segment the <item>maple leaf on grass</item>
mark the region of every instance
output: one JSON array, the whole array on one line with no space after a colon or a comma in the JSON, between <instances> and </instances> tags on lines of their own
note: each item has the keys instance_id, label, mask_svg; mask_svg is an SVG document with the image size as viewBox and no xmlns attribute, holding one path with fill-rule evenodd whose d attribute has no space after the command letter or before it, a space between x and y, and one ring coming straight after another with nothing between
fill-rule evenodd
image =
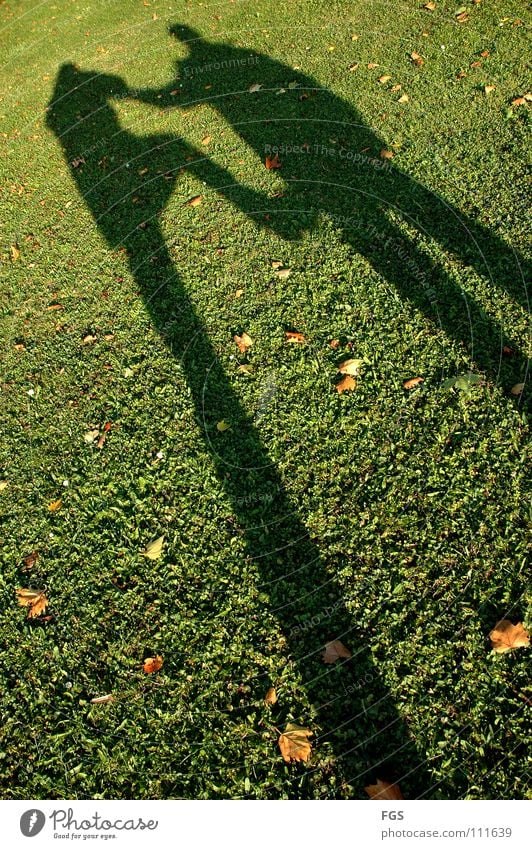
<instances>
[{"instance_id":1,"label":"maple leaf on grass","mask_svg":"<svg viewBox=\"0 0 532 849\"><path fill-rule=\"evenodd\" d=\"M234 341L241 353L246 353L248 349L253 345L253 341L249 335L245 332L241 335L235 334L233 338Z\"/></svg>"},{"instance_id":2,"label":"maple leaf on grass","mask_svg":"<svg viewBox=\"0 0 532 849\"><path fill-rule=\"evenodd\" d=\"M347 374L335 386L336 391L340 394L347 391L351 391L355 389L357 384L355 379L351 375Z\"/></svg>"},{"instance_id":3,"label":"maple leaf on grass","mask_svg":"<svg viewBox=\"0 0 532 849\"><path fill-rule=\"evenodd\" d=\"M347 659L352 657L351 651L339 640L335 640L327 643L326 642L325 649L322 653L323 662L327 664L332 664L341 659Z\"/></svg>"},{"instance_id":4,"label":"maple leaf on grass","mask_svg":"<svg viewBox=\"0 0 532 849\"><path fill-rule=\"evenodd\" d=\"M29 608L27 613L28 618L35 618L45 611L48 605L48 601L43 590L35 590L20 588L16 590L19 605Z\"/></svg>"},{"instance_id":5,"label":"maple leaf on grass","mask_svg":"<svg viewBox=\"0 0 532 849\"><path fill-rule=\"evenodd\" d=\"M272 157L266 156L265 161L265 166L267 170L277 169L281 168L281 163L279 160L278 154L274 154L276 155Z\"/></svg>"},{"instance_id":6,"label":"maple leaf on grass","mask_svg":"<svg viewBox=\"0 0 532 849\"><path fill-rule=\"evenodd\" d=\"M498 622L493 630L489 634L492 644L493 651L497 653L504 653L520 647L527 647L530 642L529 636L522 623L513 624L510 620L503 619Z\"/></svg>"},{"instance_id":7,"label":"maple leaf on grass","mask_svg":"<svg viewBox=\"0 0 532 849\"><path fill-rule=\"evenodd\" d=\"M400 800L404 799L399 785L394 783L378 779L375 784L366 786L364 789L370 798L374 800Z\"/></svg>"},{"instance_id":8,"label":"maple leaf on grass","mask_svg":"<svg viewBox=\"0 0 532 849\"><path fill-rule=\"evenodd\" d=\"M144 660L143 665L143 671L147 674L152 674L160 670L163 664L163 659L161 655L156 655L153 657L149 657Z\"/></svg>"},{"instance_id":9,"label":"maple leaf on grass","mask_svg":"<svg viewBox=\"0 0 532 849\"><path fill-rule=\"evenodd\" d=\"M313 733L310 729L299 726L294 723L287 723L285 732L280 734L278 744L283 758L287 763L300 761L304 762L308 762L311 752L311 745L308 739Z\"/></svg>"}]
</instances>

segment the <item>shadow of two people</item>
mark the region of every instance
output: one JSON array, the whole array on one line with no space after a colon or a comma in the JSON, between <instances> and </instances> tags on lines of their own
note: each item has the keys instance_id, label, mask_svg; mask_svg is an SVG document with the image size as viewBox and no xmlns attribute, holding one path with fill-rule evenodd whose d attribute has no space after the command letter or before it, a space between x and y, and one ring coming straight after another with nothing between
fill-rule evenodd
<instances>
[{"instance_id":1,"label":"shadow of two people","mask_svg":"<svg viewBox=\"0 0 532 849\"><path fill-rule=\"evenodd\" d=\"M336 772L341 781L356 785L355 794L378 775L393 780L404 780L409 797L445 793L430 787L430 777L374 665L361 633L353 628L340 591L310 537L221 365L187 291L179 279L159 222L182 167L260 225L286 239L296 239L325 212L342 226L345 239L408 299L456 339L470 340L472 326L478 329L472 358L490 374L498 373L501 330L474 301L466 311L461 289L412 242L408 248L413 263L398 259L398 245L405 245L404 231L396 224L399 217L412 229L434 240L523 303L527 300L518 283L521 270L518 257L499 239L459 213L421 185L377 158L384 145L353 108L312 79L266 56L224 44L209 43L189 28L174 26L170 33L188 45L189 57L178 64L179 80L158 89L130 89L119 76L79 71L72 63L60 68L46 121L58 138L80 194L110 248L124 247L131 272L153 320L182 366L207 446L214 423L226 418L239 423L211 456L244 534L249 555L257 562L272 608L284 631L310 699L319 707L320 739L333 743ZM247 147L263 162L269 146L293 152L283 156L283 174L288 182L284 196L272 198L235 180L231 173L176 134L138 135L121 126L112 102L128 97L161 109L188 108L205 101L218 112ZM355 658L347 663L343 694L323 669L320 656L325 641L340 637L350 644ZM142 186L143 206L131 205L131 198L139 191L139 170L151 170ZM213 88L205 92L206 70L216 79ZM331 131L338 137L334 155L322 153L331 150ZM98 163L105 154L109 168L103 175ZM262 88L252 94L249 89L260 77ZM265 202L269 212L267 224L263 218ZM310 168L309 147L316 155Z\"/></svg>"}]
</instances>

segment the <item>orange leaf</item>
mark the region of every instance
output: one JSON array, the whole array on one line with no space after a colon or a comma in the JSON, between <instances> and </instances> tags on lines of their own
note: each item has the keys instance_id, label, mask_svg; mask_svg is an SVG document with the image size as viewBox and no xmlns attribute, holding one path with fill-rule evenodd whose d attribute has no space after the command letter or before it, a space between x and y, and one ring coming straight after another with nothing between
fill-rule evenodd
<instances>
[{"instance_id":1,"label":"orange leaf","mask_svg":"<svg viewBox=\"0 0 532 849\"><path fill-rule=\"evenodd\" d=\"M201 140L201 144L204 146L208 146L211 141L213 136L207 135Z\"/></svg>"},{"instance_id":2,"label":"orange leaf","mask_svg":"<svg viewBox=\"0 0 532 849\"><path fill-rule=\"evenodd\" d=\"M376 783L377 784L369 785L364 788L371 800L401 800L404 798L398 784L392 783L378 779Z\"/></svg>"},{"instance_id":3,"label":"orange leaf","mask_svg":"<svg viewBox=\"0 0 532 849\"><path fill-rule=\"evenodd\" d=\"M424 60L422 56L416 52L411 52L410 57L413 62L416 66L420 67L424 65Z\"/></svg>"},{"instance_id":4,"label":"orange leaf","mask_svg":"<svg viewBox=\"0 0 532 849\"><path fill-rule=\"evenodd\" d=\"M202 195L198 195L189 199L186 203L186 205L193 207L197 207L198 206L202 203L203 197Z\"/></svg>"},{"instance_id":5,"label":"orange leaf","mask_svg":"<svg viewBox=\"0 0 532 849\"><path fill-rule=\"evenodd\" d=\"M289 331L285 331L285 337L287 342L294 343L306 343L306 338L303 333L294 331L295 332Z\"/></svg>"},{"instance_id":6,"label":"orange leaf","mask_svg":"<svg viewBox=\"0 0 532 849\"><path fill-rule=\"evenodd\" d=\"M267 692L265 696L264 701L266 705L272 705L276 704L278 700L277 697L276 691L274 687L270 687Z\"/></svg>"},{"instance_id":7,"label":"orange leaf","mask_svg":"<svg viewBox=\"0 0 532 849\"><path fill-rule=\"evenodd\" d=\"M499 621L489 635L492 642L492 648L497 653L504 653L519 647L525 647L529 645L530 641L529 636L522 624L518 623L515 625L509 620L504 619Z\"/></svg>"},{"instance_id":8,"label":"orange leaf","mask_svg":"<svg viewBox=\"0 0 532 849\"><path fill-rule=\"evenodd\" d=\"M381 150L379 156L384 159L390 159L394 157L394 152L386 149L382 149L384 150Z\"/></svg>"},{"instance_id":9,"label":"orange leaf","mask_svg":"<svg viewBox=\"0 0 532 849\"><path fill-rule=\"evenodd\" d=\"M343 658L348 659L353 655L348 648L339 640L335 640L330 642L326 643L324 652L322 652L322 657L325 664L332 664Z\"/></svg>"},{"instance_id":10,"label":"orange leaf","mask_svg":"<svg viewBox=\"0 0 532 849\"><path fill-rule=\"evenodd\" d=\"M48 510L52 512L54 512L60 508L62 502L61 498L59 498L48 505Z\"/></svg>"},{"instance_id":11,"label":"orange leaf","mask_svg":"<svg viewBox=\"0 0 532 849\"><path fill-rule=\"evenodd\" d=\"M293 723L287 723L285 732L281 734L278 740L279 747L284 760L288 763L292 761L299 761L308 762L311 752L311 745L307 740L313 733L310 729L301 727Z\"/></svg>"},{"instance_id":12,"label":"orange leaf","mask_svg":"<svg viewBox=\"0 0 532 849\"><path fill-rule=\"evenodd\" d=\"M153 657L149 657L144 660L143 667L143 671L147 674L151 674L156 672L162 667L163 663L163 659L161 655L157 655Z\"/></svg>"},{"instance_id":13,"label":"orange leaf","mask_svg":"<svg viewBox=\"0 0 532 849\"><path fill-rule=\"evenodd\" d=\"M19 605L29 608L28 613L28 618L34 618L40 615L46 608L48 604L44 591L18 588L16 591Z\"/></svg>"},{"instance_id":14,"label":"orange leaf","mask_svg":"<svg viewBox=\"0 0 532 849\"><path fill-rule=\"evenodd\" d=\"M334 339L330 340L329 344L331 348L336 349L338 348L340 343L338 339Z\"/></svg>"},{"instance_id":15,"label":"orange leaf","mask_svg":"<svg viewBox=\"0 0 532 849\"><path fill-rule=\"evenodd\" d=\"M268 170L281 168L281 164L278 157L278 154L274 154L276 155L273 157L266 156L265 162L265 166Z\"/></svg>"},{"instance_id":16,"label":"orange leaf","mask_svg":"<svg viewBox=\"0 0 532 849\"><path fill-rule=\"evenodd\" d=\"M241 353L246 353L248 349L253 345L253 341L249 335L245 332L240 335L235 334L233 338L235 342Z\"/></svg>"},{"instance_id":17,"label":"orange leaf","mask_svg":"<svg viewBox=\"0 0 532 849\"><path fill-rule=\"evenodd\" d=\"M409 390L420 384L424 382L424 378L419 376L403 381L403 387L408 390Z\"/></svg>"},{"instance_id":18,"label":"orange leaf","mask_svg":"<svg viewBox=\"0 0 532 849\"><path fill-rule=\"evenodd\" d=\"M348 374L346 374L339 383L336 384L335 388L338 393L342 393L346 391L350 391L355 389L357 384L354 378Z\"/></svg>"}]
</instances>

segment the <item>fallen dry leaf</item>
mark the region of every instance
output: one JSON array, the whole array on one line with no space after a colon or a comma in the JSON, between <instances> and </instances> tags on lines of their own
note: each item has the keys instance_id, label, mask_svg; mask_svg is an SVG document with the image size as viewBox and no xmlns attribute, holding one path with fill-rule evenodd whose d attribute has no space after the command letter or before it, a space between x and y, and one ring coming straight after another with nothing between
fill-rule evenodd
<instances>
[{"instance_id":1,"label":"fallen dry leaf","mask_svg":"<svg viewBox=\"0 0 532 849\"><path fill-rule=\"evenodd\" d=\"M91 699L91 704L102 704L106 703L113 702L115 697L111 694L108 694L103 696L97 697Z\"/></svg>"},{"instance_id":2,"label":"fallen dry leaf","mask_svg":"<svg viewBox=\"0 0 532 849\"><path fill-rule=\"evenodd\" d=\"M356 381L353 377L349 375L345 375L340 382L336 384L335 388L338 393L342 393L346 391L350 391L356 389Z\"/></svg>"},{"instance_id":3,"label":"fallen dry leaf","mask_svg":"<svg viewBox=\"0 0 532 849\"><path fill-rule=\"evenodd\" d=\"M401 800L404 798L398 784L392 783L378 779L376 784L366 786L364 790L372 800Z\"/></svg>"},{"instance_id":4,"label":"fallen dry leaf","mask_svg":"<svg viewBox=\"0 0 532 849\"><path fill-rule=\"evenodd\" d=\"M525 385L524 383L517 383L510 390L512 395L517 396L521 394L523 392Z\"/></svg>"},{"instance_id":5,"label":"fallen dry leaf","mask_svg":"<svg viewBox=\"0 0 532 849\"><path fill-rule=\"evenodd\" d=\"M223 420L217 423L216 427L219 432L223 432L229 430L231 427L228 423Z\"/></svg>"},{"instance_id":6,"label":"fallen dry leaf","mask_svg":"<svg viewBox=\"0 0 532 849\"><path fill-rule=\"evenodd\" d=\"M312 736L313 732L307 728L301 727L293 723L287 723L285 732L281 734L278 740L279 747L284 760L288 763L292 761L299 761L308 762L311 752L311 745L307 739Z\"/></svg>"},{"instance_id":7,"label":"fallen dry leaf","mask_svg":"<svg viewBox=\"0 0 532 849\"><path fill-rule=\"evenodd\" d=\"M88 334L82 338L82 344L85 345L93 344L96 340L96 336L95 336L91 334Z\"/></svg>"},{"instance_id":8,"label":"fallen dry leaf","mask_svg":"<svg viewBox=\"0 0 532 849\"><path fill-rule=\"evenodd\" d=\"M24 557L24 571L30 571L33 567L37 561L39 557L38 551L33 551L28 555Z\"/></svg>"},{"instance_id":9,"label":"fallen dry leaf","mask_svg":"<svg viewBox=\"0 0 532 849\"><path fill-rule=\"evenodd\" d=\"M85 164L85 159L82 157L77 157L71 161L71 167L75 169L82 165L83 164Z\"/></svg>"},{"instance_id":10,"label":"fallen dry leaf","mask_svg":"<svg viewBox=\"0 0 532 849\"><path fill-rule=\"evenodd\" d=\"M48 510L52 512L54 512L60 508L61 507L62 499L60 498L48 504Z\"/></svg>"},{"instance_id":11,"label":"fallen dry leaf","mask_svg":"<svg viewBox=\"0 0 532 849\"><path fill-rule=\"evenodd\" d=\"M290 276L291 272L291 268L280 268L275 271L276 276L280 278L281 279L286 279Z\"/></svg>"},{"instance_id":12,"label":"fallen dry leaf","mask_svg":"<svg viewBox=\"0 0 532 849\"><path fill-rule=\"evenodd\" d=\"M384 84L390 81L391 77L390 75L382 75L382 76L378 78L378 82L382 84Z\"/></svg>"},{"instance_id":13,"label":"fallen dry leaf","mask_svg":"<svg viewBox=\"0 0 532 849\"><path fill-rule=\"evenodd\" d=\"M436 8L436 3L432 1L434 0L428 0L430 1L426 3L423 8L429 11L434 11Z\"/></svg>"},{"instance_id":14,"label":"fallen dry leaf","mask_svg":"<svg viewBox=\"0 0 532 849\"><path fill-rule=\"evenodd\" d=\"M486 95L488 95L493 92L496 88L496 86L494 85L485 85L484 87L484 91Z\"/></svg>"},{"instance_id":15,"label":"fallen dry leaf","mask_svg":"<svg viewBox=\"0 0 532 849\"><path fill-rule=\"evenodd\" d=\"M7 488L8 484L9 483L5 480L1 480L0 483L0 491L2 491Z\"/></svg>"},{"instance_id":16,"label":"fallen dry leaf","mask_svg":"<svg viewBox=\"0 0 532 849\"><path fill-rule=\"evenodd\" d=\"M529 635L521 623L514 624L509 620L504 619L499 621L489 635L492 643L493 650L497 653L503 653L521 647L525 647L529 645L530 641Z\"/></svg>"},{"instance_id":17,"label":"fallen dry leaf","mask_svg":"<svg viewBox=\"0 0 532 849\"><path fill-rule=\"evenodd\" d=\"M253 343L253 341L249 335L245 332L240 335L235 334L233 339L239 349L241 353L246 353Z\"/></svg>"},{"instance_id":18,"label":"fallen dry leaf","mask_svg":"<svg viewBox=\"0 0 532 849\"><path fill-rule=\"evenodd\" d=\"M392 159L394 156L394 152L386 149L382 149L379 154L380 158L387 159Z\"/></svg>"},{"instance_id":19,"label":"fallen dry leaf","mask_svg":"<svg viewBox=\"0 0 532 849\"><path fill-rule=\"evenodd\" d=\"M198 206L202 203L203 197L202 195L198 195L189 199L186 203L186 205L193 207L197 207Z\"/></svg>"},{"instance_id":20,"label":"fallen dry leaf","mask_svg":"<svg viewBox=\"0 0 532 849\"><path fill-rule=\"evenodd\" d=\"M424 377L418 376L413 378L405 380L403 383L403 387L408 390L409 390L420 384L424 382Z\"/></svg>"},{"instance_id":21,"label":"fallen dry leaf","mask_svg":"<svg viewBox=\"0 0 532 849\"><path fill-rule=\"evenodd\" d=\"M262 84L256 83L254 84L253 84L249 87L248 91L252 93L259 91L262 87Z\"/></svg>"},{"instance_id":22,"label":"fallen dry leaf","mask_svg":"<svg viewBox=\"0 0 532 849\"><path fill-rule=\"evenodd\" d=\"M163 535L149 543L146 548L142 553L142 555L147 557L152 560L154 560L160 557L162 553L162 549L165 537Z\"/></svg>"},{"instance_id":23,"label":"fallen dry leaf","mask_svg":"<svg viewBox=\"0 0 532 849\"><path fill-rule=\"evenodd\" d=\"M424 60L422 56L416 52L411 52L410 57L413 62L416 66L420 67L424 65Z\"/></svg>"},{"instance_id":24,"label":"fallen dry leaf","mask_svg":"<svg viewBox=\"0 0 532 849\"><path fill-rule=\"evenodd\" d=\"M359 63L353 63L349 66L348 70L350 71L354 71L359 68Z\"/></svg>"},{"instance_id":25,"label":"fallen dry leaf","mask_svg":"<svg viewBox=\"0 0 532 849\"><path fill-rule=\"evenodd\" d=\"M395 85L391 87L390 91L393 93L397 92L401 90L402 86L401 84L395 84Z\"/></svg>"},{"instance_id":26,"label":"fallen dry leaf","mask_svg":"<svg viewBox=\"0 0 532 849\"><path fill-rule=\"evenodd\" d=\"M521 96L516 98L511 102L512 107L513 106L518 107L523 105L527 102L526 101L525 97Z\"/></svg>"},{"instance_id":27,"label":"fallen dry leaf","mask_svg":"<svg viewBox=\"0 0 532 849\"><path fill-rule=\"evenodd\" d=\"M409 102L409 96L405 93L398 99L398 103L404 103Z\"/></svg>"},{"instance_id":28,"label":"fallen dry leaf","mask_svg":"<svg viewBox=\"0 0 532 849\"><path fill-rule=\"evenodd\" d=\"M363 359L348 359L339 364L338 371L342 374L351 375L355 376L359 374L360 369L363 364Z\"/></svg>"},{"instance_id":29,"label":"fallen dry leaf","mask_svg":"<svg viewBox=\"0 0 532 849\"><path fill-rule=\"evenodd\" d=\"M278 154L274 154L276 155L273 157L266 156L265 161L265 166L268 170L281 168L281 163L279 160Z\"/></svg>"},{"instance_id":30,"label":"fallen dry leaf","mask_svg":"<svg viewBox=\"0 0 532 849\"><path fill-rule=\"evenodd\" d=\"M20 251L16 245L11 245L10 248L10 253L12 262L16 262L20 257Z\"/></svg>"},{"instance_id":31,"label":"fallen dry leaf","mask_svg":"<svg viewBox=\"0 0 532 849\"><path fill-rule=\"evenodd\" d=\"M277 260L273 260L272 262L271 260L271 267L274 269L278 269L283 267L284 263L281 261Z\"/></svg>"},{"instance_id":32,"label":"fallen dry leaf","mask_svg":"<svg viewBox=\"0 0 532 849\"><path fill-rule=\"evenodd\" d=\"M372 62L367 64L367 68L370 69L374 69L378 67L379 66L378 63L377 63Z\"/></svg>"},{"instance_id":33,"label":"fallen dry leaf","mask_svg":"<svg viewBox=\"0 0 532 849\"><path fill-rule=\"evenodd\" d=\"M48 601L43 590L34 590L20 588L16 590L17 598L19 605L29 608L27 616L29 618L35 618L44 612L48 604Z\"/></svg>"},{"instance_id":34,"label":"fallen dry leaf","mask_svg":"<svg viewBox=\"0 0 532 849\"><path fill-rule=\"evenodd\" d=\"M209 145L212 139L213 138L209 135L206 135L206 136L202 138L201 143L204 147L205 146Z\"/></svg>"},{"instance_id":35,"label":"fallen dry leaf","mask_svg":"<svg viewBox=\"0 0 532 849\"><path fill-rule=\"evenodd\" d=\"M343 658L347 659L353 656L348 648L339 640L335 640L327 643L326 642L325 649L322 653L323 662L327 664L332 664Z\"/></svg>"},{"instance_id":36,"label":"fallen dry leaf","mask_svg":"<svg viewBox=\"0 0 532 849\"><path fill-rule=\"evenodd\" d=\"M339 347L340 341L337 339L332 339L331 341L330 339L329 345L331 348L336 349Z\"/></svg>"},{"instance_id":37,"label":"fallen dry leaf","mask_svg":"<svg viewBox=\"0 0 532 849\"><path fill-rule=\"evenodd\" d=\"M292 343L306 343L306 338L303 333L295 331L285 331L285 338L287 342Z\"/></svg>"},{"instance_id":38,"label":"fallen dry leaf","mask_svg":"<svg viewBox=\"0 0 532 849\"><path fill-rule=\"evenodd\" d=\"M149 657L144 660L143 667L143 671L147 674L151 674L157 671L162 667L163 663L163 659L161 655L157 655L153 657Z\"/></svg>"},{"instance_id":39,"label":"fallen dry leaf","mask_svg":"<svg viewBox=\"0 0 532 849\"><path fill-rule=\"evenodd\" d=\"M276 704L278 700L275 688L274 687L270 687L267 692L264 698L265 705L272 705Z\"/></svg>"},{"instance_id":40,"label":"fallen dry leaf","mask_svg":"<svg viewBox=\"0 0 532 849\"><path fill-rule=\"evenodd\" d=\"M466 11L462 11L462 12L456 14L455 16L457 21L461 23L465 22L469 19L469 15Z\"/></svg>"},{"instance_id":41,"label":"fallen dry leaf","mask_svg":"<svg viewBox=\"0 0 532 849\"><path fill-rule=\"evenodd\" d=\"M90 430L84 434L84 439L86 443L91 444L99 437L99 430L97 429L92 429L94 430Z\"/></svg>"}]
</instances>

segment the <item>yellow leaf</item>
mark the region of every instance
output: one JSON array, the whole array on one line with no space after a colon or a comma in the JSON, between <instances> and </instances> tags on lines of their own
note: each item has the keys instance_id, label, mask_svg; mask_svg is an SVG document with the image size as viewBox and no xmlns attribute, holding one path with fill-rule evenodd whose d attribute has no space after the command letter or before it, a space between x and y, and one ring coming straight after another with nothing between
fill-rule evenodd
<instances>
[{"instance_id":1,"label":"yellow leaf","mask_svg":"<svg viewBox=\"0 0 532 849\"><path fill-rule=\"evenodd\" d=\"M153 657L149 657L144 660L143 667L143 671L147 674L151 674L157 671L162 667L163 663L163 659L161 655L157 655Z\"/></svg>"},{"instance_id":2,"label":"yellow leaf","mask_svg":"<svg viewBox=\"0 0 532 849\"><path fill-rule=\"evenodd\" d=\"M20 257L20 251L16 245L11 245L10 250L11 258L12 262L16 262Z\"/></svg>"},{"instance_id":3,"label":"yellow leaf","mask_svg":"<svg viewBox=\"0 0 532 849\"><path fill-rule=\"evenodd\" d=\"M360 369L363 364L363 359L348 359L339 364L338 371L343 374L351 375L355 376L359 374Z\"/></svg>"},{"instance_id":4,"label":"yellow leaf","mask_svg":"<svg viewBox=\"0 0 532 849\"><path fill-rule=\"evenodd\" d=\"M323 662L327 664L332 664L343 658L347 659L351 657L352 655L351 651L339 640L336 640L326 643L325 649L322 653Z\"/></svg>"},{"instance_id":5,"label":"yellow leaf","mask_svg":"<svg viewBox=\"0 0 532 849\"><path fill-rule=\"evenodd\" d=\"M409 96L405 93L398 99L398 103L404 103L409 102Z\"/></svg>"},{"instance_id":6,"label":"yellow leaf","mask_svg":"<svg viewBox=\"0 0 532 849\"><path fill-rule=\"evenodd\" d=\"M164 535L149 543L146 548L142 553L144 557L145 556L152 560L154 560L160 557L162 553L162 549L164 541Z\"/></svg>"},{"instance_id":7,"label":"yellow leaf","mask_svg":"<svg viewBox=\"0 0 532 849\"><path fill-rule=\"evenodd\" d=\"M198 195L189 199L186 203L186 205L193 207L197 207L198 206L202 203L203 197L202 195Z\"/></svg>"},{"instance_id":8,"label":"yellow leaf","mask_svg":"<svg viewBox=\"0 0 532 849\"><path fill-rule=\"evenodd\" d=\"M267 692L265 696L264 701L266 705L272 705L276 704L278 700L277 697L276 691L274 687L270 687Z\"/></svg>"},{"instance_id":9,"label":"yellow leaf","mask_svg":"<svg viewBox=\"0 0 532 849\"><path fill-rule=\"evenodd\" d=\"M382 75L382 76L378 78L378 82L382 84L384 84L390 81L391 77L390 75Z\"/></svg>"},{"instance_id":10,"label":"yellow leaf","mask_svg":"<svg viewBox=\"0 0 532 849\"><path fill-rule=\"evenodd\" d=\"M512 395L517 396L521 394L523 392L525 385L524 383L518 383L513 386L511 390L510 390Z\"/></svg>"},{"instance_id":11,"label":"yellow leaf","mask_svg":"<svg viewBox=\"0 0 532 849\"><path fill-rule=\"evenodd\" d=\"M205 146L209 145L212 139L213 138L209 135L207 135L201 140L201 144L204 146Z\"/></svg>"},{"instance_id":12,"label":"yellow leaf","mask_svg":"<svg viewBox=\"0 0 532 849\"><path fill-rule=\"evenodd\" d=\"M384 150L381 150L379 156L384 159L392 159L394 156L394 152L386 149L382 149Z\"/></svg>"},{"instance_id":13,"label":"yellow leaf","mask_svg":"<svg viewBox=\"0 0 532 849\"><path fill-rule=\"evenodd\" d=\"M223 432L230 429L232 427L224 421L223 420L218 422L216 426L218 431Z\"/></svg>"},{"instance_id":14,"label":"yellow leaf","mask_svg":"<svg viewBox=\"0 0 532 849\"><path fill-rule=\"evenodd\" d=\"M276 270L275 273L280 279L286 279L290 276L291 270L290 268L283 268Z\"/></svg>"},{"instance_id":15,"label":"yellow leaf","mask_svg":"<svg viewBox=\"0 0 532 849\"><path fill-rule=\"evenodd\" d=\"M91 334L87 334L82 340L82 344L84 345L88 345L94 343L96 340L96 336L95 336Z\"/></svg>"},{"instance_id":16,"label":"yellow leaf","mask_svg":"<svg viewBox=\"0 0 532 849\"><path fill-rule=\"evenodd\" d=\"M59 498L48 505L48 510L52 512L54 512L60 508L62 503L62 499L60 498Z\"/></svg>"},{"instance_id":17,"label":"yellow leaf","mask_svg":"<svg viewBox=\"0 0 532 849\"><path fill-rule=\"evenodd\" d=\"M92 444L99 436L99 431L98 429L94 429L89 431L84 434L84 441L89 444Z\"/></svg>"},{"instance_id":18,"label":"yellow leaf","mask_svg":"<svg viewBox=\"0 0 532 849\"><path fill-rule=\"evenodd\" d=\"M284 760L288 763L292 761L299 761L308 762L311 752L311 745L307 740L314 733L307 728L301 727L293 723L287 723L285 732L281 734L278 740L279 747Z\"/></svg>"},{"instance_id":19,"label":"yellow leaf","mask_svg":"<svg viewBox=\"0 0 532 849\"><path fill-rule=\"evenodd\" d=\"M271 262L271 267L274 269L278 269L283 267L283 262L278 260L275 260Z\"/></svg>"},{"instance_id":20,"label":"yellow leaf","mask_svg":"<svg viewBox=\"0 0 532 849\"><path fill-rule=\"evenodd\" d=\"M370 785L364 788L370 799L383 800L401 800L404 798L398 784L392 783L378 779L376 784Z\"/></svg>"},{"instance_id":21,"label":"yellow leaf","mask_svg":"<svg viewBox=\"0 0 532 849\"><path fill-rule=\"evenodd\" d=\"M485 86L484 87L484 91L486 95L488 95L493 92L496 88L496 86L494 85L487 85Z\"/></svg>"},{"instance_id":22,"label":"yellow leaf","mask_svg":"<svg viewBox=\"0 0 532 849\"><path fill-rule=\"evenodd\" d=\"M4 480L1 480L0 483L0 491L3 491L8 485L8 481Z\"/></svg>"},{"instance_id":23,"label":"yellow leaf","mask_svg":"<svg viewBox=\"0 0 532 849\"><path fill-rule=\"evenodd\" d=\"M515 625L509 620L504 619L499 621L489 635L492 643L493 650L497 653L504 653L519 647L525 647L529 645L530 641L529 636L522 624L518 623Z\"/></svg>"},{"instance_id":24,"label":"yellow leaf","mask_svg":"<svg viewBox=\"0 0 532 849\"><path fill-rule=\"evenodd\" d=\"M434 0L428 0L430 1L426 3L423 8L424 8L429 11L434 11L436 8L436 3L432 1Z\"/></svg>"},{"instance_id":25,"label":"yellow leaf","mask_svg":"<svg viewBox=\"0 0 532 849\"><path fill-rule=\"evenodd\" d=\"M248 349L253 345L253 341L249 335L245 332L241 335L235 334L233 338L235 342L241 353L246 353Z\"/></svg>"},{"instance_id":26,"label":"yellow leaf","mask_svg":"<svg viewBox=\"0 0 532 849\"><path fill-rule=\"evenodd\" d=\"M357 384L355 379L349 375L345 375L339 383L337 383L335 387L337 392L341 394L346 391L350 391L355 389Z\"/></svg>"},{"instance_id":27,"label":"yellow leaf","mask_svg":"<svg viewBox=\"0 0 532 849\"><path fill-rule=\"evenodd\" d=\"M391 87L390 91L393 93L400 91L402 87L401 84L395 84L395 85Z\"/></svg>"},{"instance_id":28,"label":"yellow leaf","mask_svg":"<svg viewBox=\"0 0 532 849\"><path fill-rule=\"evenodd\" d=\"M48 604L44 591L34 590L20 588L16 590L19 605L29 608L28 613L28 618L35 618L45 611Z\"/></svg>"}]
</instances>

